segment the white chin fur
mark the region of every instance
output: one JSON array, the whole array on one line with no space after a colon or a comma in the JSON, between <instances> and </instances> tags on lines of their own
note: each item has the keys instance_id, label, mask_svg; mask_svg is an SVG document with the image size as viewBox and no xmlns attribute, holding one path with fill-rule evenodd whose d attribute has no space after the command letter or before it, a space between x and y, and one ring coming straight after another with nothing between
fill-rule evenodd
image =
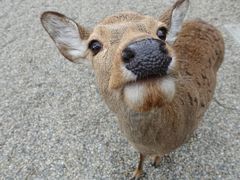
<instances>
[{"instance_id":1,"label":"white chin fur","mask_svg":"<svg viewBox=\"0 0 240 180\"><path fill-rule=\"evenodd\" d=\"M131 105L136 106L140 106L142 105L144 101L145 89L144 85L136 83L134 83L132 84L126 85L125 89L124 87L124 95L126 99Z\"/></svg>"},{"instance_id":2,"label":"white chin fur","mask_svg":"<svg viewBox=\"0 0 240 180\"><path fill-rule=\"evenodd\" d=\"M173 55L172 60L168 68L168 72L166 73L171 73L172 70L175 69L176 65L176 59Z\"/></svg>"},{"instance_id":3,"label":"white chin fur","mask_svg":"<svg viewBox=\"0 0 240 180\"><path fill-rule=\"evenodd\" d=\"M159 85L160 91L164 94L166 99L167 99L168 102L172 101L173 98L175 94L176 89L174 80L169 78L168 78L161 80Z\"/></svg>"},{"instance_id":4,"label":"white chin fur","mask_svg":"<svg viewBox=\"0 0 240 180\"><path fill-rule=\"evenodd\" d=\"M122 66L122 74L125 80L128 81L135 81L137 78L137 76L131 72L132 71L127 70L125 66Z\"/></svg>"}]
</instances>

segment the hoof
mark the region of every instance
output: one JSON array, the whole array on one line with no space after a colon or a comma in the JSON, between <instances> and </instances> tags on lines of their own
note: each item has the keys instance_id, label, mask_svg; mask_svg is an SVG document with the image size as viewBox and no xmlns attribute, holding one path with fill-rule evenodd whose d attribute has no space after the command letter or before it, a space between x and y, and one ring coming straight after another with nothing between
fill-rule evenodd
<instances>
[{"instance_id":1,"label":"hoof","mask_svg":"<svg viewBox=\"0 0 240 180\"><path fill-rule=\"evenodd\" d=\"M160 164L156 163L157 162L152 162L151 165L152 166L155 168L161 167L160 166Z\"/></svg>"},{"instance_id":2,"label":"hoof","mask_svg":"<svg viewBox=\"0 0 240 180\"><path fill-rule=\"evenodd\" d=\"M135 170L132 177L131 176L130 180L139 180L147 175L146 174L146 173L140 170Z\"/></svg>"},{"instance_id":3,"label":"hoof","mask_svg":"<svg viewBox=\"0 0 240 180\"><path fill-rule=\"evenodd\" d=\"M161 162L161 158L159 156L155 156L153 162L151 164L153 167L158 168L159 167Z\"/></svg>"}]
</instances>

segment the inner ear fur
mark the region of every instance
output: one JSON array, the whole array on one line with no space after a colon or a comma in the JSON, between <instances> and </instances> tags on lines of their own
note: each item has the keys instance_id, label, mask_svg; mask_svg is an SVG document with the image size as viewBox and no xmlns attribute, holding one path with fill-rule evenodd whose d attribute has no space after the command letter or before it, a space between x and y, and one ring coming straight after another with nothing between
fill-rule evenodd
<instances>
[{"instance_id":1,"label":"inner ear fur","mask_svg":"<svg viewBox=\"0 0 240 180\"><path fill-rule=\"evenodd\" d=\"M178 33L181 29L183 21L188 10L189 4L189 0L177 0L174 5L167 10L160 16L159 20L165 24L166 24L169 31L167 38L167 40L169 43L173 43L175 40Z\"/></svg>"},{"instance_id":2,"label":"inner ear fur","mask_svg":"<svg viewBox=\"0 0 240 180\"><path fill-rule=\"evenodd\" d=\"M78 24L73 20L60 13L52 11L46 11L48 12L44 12L41 16L41 22L44 28L55 43L58 49L64 57L73 62L77 62L80 58L81 59L85 58L87 49L87 39L89 38L90 34L91 31L84 27Z\"/></svg>"}]
</instances>

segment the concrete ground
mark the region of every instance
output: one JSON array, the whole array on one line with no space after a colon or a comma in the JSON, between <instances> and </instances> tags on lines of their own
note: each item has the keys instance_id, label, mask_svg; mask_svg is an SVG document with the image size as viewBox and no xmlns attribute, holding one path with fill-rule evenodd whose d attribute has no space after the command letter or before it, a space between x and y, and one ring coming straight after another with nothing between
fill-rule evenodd
<instances>
[{"instance_id":1,"label":"concrete ground","mask_svg":"<svg viewBox=\"0 0 240 180\"><path fill-rule=\"evenodd\" d=\"M147 1L137 0L105 0L97 1L69 0L65 1L53 0L46 1L42 0L0 0L0 151L0 179L79 179L83 180L102 179L128 179L137 161L137 154L120 132L117 125L116 118L107 108L101 100L95 85L93 72L85 66L73 64L65 60L58 52L53 43L41 26L38 18L42 12L48 10L55 10L63 13L87 26L91 26L104 17L121 10L133 10L158 17L164 8L174 2L169 0L151 0ZM170 158L164 158L160 167L156 169L150 166L149 160L145 163L146 179L240 179L240 69L240 43L239 38L240 30L240 0L220 0L216 1L200 0L191 0L191 9L187 18L199 17L217 26L223 32L226 44L226 50L225 61L218 75L218 83L215 96L202 124L190 141L176 151L170 154Z\"/></svg>"}]
</instances>

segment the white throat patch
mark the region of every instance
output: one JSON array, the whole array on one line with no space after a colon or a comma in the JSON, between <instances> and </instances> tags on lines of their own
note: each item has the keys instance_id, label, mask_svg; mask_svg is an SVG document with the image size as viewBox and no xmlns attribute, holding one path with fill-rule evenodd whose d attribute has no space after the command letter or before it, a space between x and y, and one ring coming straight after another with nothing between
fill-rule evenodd
<instances>
[{"instance_id":1,"label":"white throat patch","mask_svg":"<svg viewBox=\"0 0 240 180\"><path fill-rule=\"evenodd\" d=\"M170 78L165 78L167 79L163 79L160 83L160 86L159 87L161 91L164 95L168 102L170 102L173 98L175 94L176 89L174 80Z\"/></svg>"},{"instance_id":2,"label":"white throat patch","mask_svg":"<svg viewBox=\"0 0 240 180\"><path fill-rule=\"evenodd\" d=\"M146 91L145 93L145 86L141 84L135 83L132 84L128 85L124 88L124 94L125 98L128 102L134 106L141 106L143 104Z\"/></svg>"}]
</instances>

